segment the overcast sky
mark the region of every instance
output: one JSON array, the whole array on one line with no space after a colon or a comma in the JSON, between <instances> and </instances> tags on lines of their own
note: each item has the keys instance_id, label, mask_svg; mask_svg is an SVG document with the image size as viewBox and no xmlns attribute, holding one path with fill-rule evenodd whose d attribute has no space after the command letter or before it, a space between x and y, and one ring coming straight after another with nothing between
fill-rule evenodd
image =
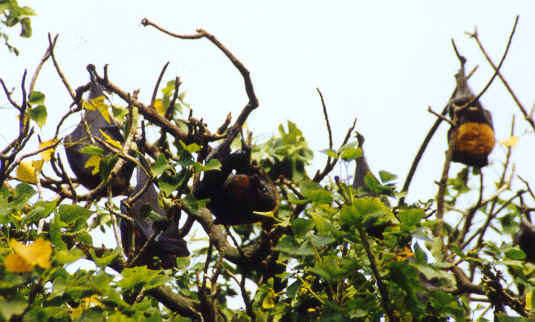
<instances>
[{"instance_id":1,"label":"overcast sky","mask_svg":"<svg viewBox=\"0 0 535 322\"><path fill-rule=\"evenodd\" d=\"M383 169L398 174L402 183L419 145L435 118L426 111L428 105L437 111L441 110L455 86L453 76L459 66L449 40L454 37L460 50L468 59L468 69L479 64L479 69L469 82L477 93L493 74L475 43L463 33L477 26L481 39L496 63L501 57L516 14L520 14L520 21L508 58L501 70L524 105L530 108L535 100L535 63L533 59L535 32L535 9L531 1L450 1L439 4L435 1L163 1L154 2L138 1L47 1L30 3L39 15L33 19L34 34L30 40L12 39L22 52L18 58L2 48L0 76L11 86L18 86L24 67L32 74L47 46L47 32L60 34L55 52L64 73L74 88L89 81L85 66L93 62L101 72L103 64L109 64L110 80L127 90L141 89L141 99L148 104L157 76L165 62L170 61L165 81L180 75L195 116L204 118L214 131L230 110L236 116L247 101L241 76L220 51L206 40L179 40L171 38L151 28L143 28L139 22L145 17L176 33L191 33L201 27L212 33L230 49L250 71L261 106L250 117L248 126L261 141L276 132L277 125L291 119L301 128L317 156L328 144L320 102L314 88L319 87L325 96L337 146L353 120L357 118L357 128L366 138L366 152L373 171ZM433 181L440 177L446 146L446 125L442 124L416 173L411 199L433 197L437 191ZM35 89L47 94L49 124L41 131L44 139L50 138L58 120L72 102L52 66L49 62L41 73ZM512 115L520 113L498 78L482 99L482 103L494 114L497 141L507 139ZM534 182L533 161L533 134L522 135L514 154L518 172ZM5 145L16 131L14 114L2 109L4 128L0 133L0 143ZM504 160L504 148L497 145L490 159L495 165ZM519 134L528 128L520 116L517 120ZM486 171L494 176L500 169L489 166ZM342 167L333 174L348 176ZM1 95L0 106L8 106L5 97ZM72 125L80 119L75 115L68 122ZM66 126L62 134L68 134L73 129Z\"/></svg>"}]
</instances>

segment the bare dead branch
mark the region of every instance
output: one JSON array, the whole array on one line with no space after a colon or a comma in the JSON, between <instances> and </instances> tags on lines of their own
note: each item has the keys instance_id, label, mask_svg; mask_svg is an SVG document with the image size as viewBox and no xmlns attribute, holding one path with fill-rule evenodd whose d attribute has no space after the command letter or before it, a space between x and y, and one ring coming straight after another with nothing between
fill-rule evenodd
<instances>
[{"instance_id":1,"label":"bare dead branch","mask_svg":"<svg viewBox=\"0 0 535 322\"><path fill-rule=\"evenodd\" d=\"M143 26L151 26L164 33L179 39L197 39L206 38L220 50L225 54L225 55L238 70L242 76L247 96L249 100L232 126L228 131L227 136L223 142L210 152L206 159L208 161L215 157L219 157L228 151L231 143L237 135L251 112L258 107L259 104L254 89L250 76L250 72L246 68L241 61L238 60L231 51L226 48L215 36L202 29L198 29L196 35L181 35L172 33L160 27L146 18L144 18L141 22Z\"/></svg>"},{"instance_id":2,"label":"bare dead branch","mask_svg":"<svg viewBox=\"0 0 535 322\"><path fill-rule=\"evenodd\" d=\"M323 95L319 88L316 88L316 92L317 91L319 95L321 100L322 108L324 116L328 133L329 143L329 149L333 149L333 145L332 132L328 115L326 106Z\"/></svg>"},{"instance_id":3,"label":"bare dead branch","mask_svg":"<svg viewBox=\"0 0 535 322\"><path fill-rule=\"evenodd\" d=\"M167 62L163 67L160 73L154 88L151 100L151 102L150 106L154 108L154 106L156 98L161 81L166 70L170 62Z\"/></svg>"},{"instance_id":4,"label":"bare dead branch","mask_svg":"<svg viewBox=\"0 0 535 322\"><path fill-rule=\"evenodd\" d=\"M466 105L470 105L474 102L478 101L490 86L499 72L510 48L511 42L512 44L512 39L517 27L519 16L517 15L515 19L514 25L512 30L509 36L507 44L504 52L501 59L500 60L498 66L496 67L492 77L489 80L485 86L479 93L476 97L472 98L468 104ZM476 38L478 33L474 33Z\"/></svg>"},{"instance_id":5,"label":"bare dead branch","mask_svg":"<svg viewBox=\"0 0 535 322\"><path fill-rule=\"evenodd\" d=\"M59 34L55 36L53 42L50 34L50 32L48 35L50 54L57 72L66 88L70 95L73 99L75 98L75 94L60 68L55 56L54 52L54 48L56 43L57 37L58 39Z\"/></svg>"},{"instance_id":6,"label":"bare dead branch","mask_svg":"<svg viewBox=\"0 0 535 322\"><path fill-rule=\"evenodd\" d=\"M45 53L37 67L33 75L30 83L29 92L32 93L34 89L35 84L41 69L46 61L50 58L52 49L55 45L58 37L58 35L56 35L52 43L47 49Z\"/></svg>"},{"instance_id":7,"label":"bare dead branch","mask_svg":"<svg viewBox=\"0 0 535 322\"><path fill-rule=\"evenodd\" d=\"M432 109L429 105L428 107L428 112L434 115L438 118L443 120L450 124L452 126L453 126L453 122L448 118L444 115L443 114L439 114L432 110Z\"/></svg>"},{"instance_id":8,"label":"bare dead branch","mask_svg":"<svg viewBox=\"0 0 535 322\"><path fill-rule=\"evenodd\" d=\"M525 119L529 123L531 127L535 130L535 121L529 117L527 110L520 101L504 77L499 71L498 68L487 53L485 49L478 36L477 31L469 35L477 42L478 46L488 62L502 81L502 82L513 99L519 108ZM510 39L512 39L513 33L516 28L517 23L520 16L516 16L515 23L513 31L510 36Z\"/></svg>"}]
</instances>

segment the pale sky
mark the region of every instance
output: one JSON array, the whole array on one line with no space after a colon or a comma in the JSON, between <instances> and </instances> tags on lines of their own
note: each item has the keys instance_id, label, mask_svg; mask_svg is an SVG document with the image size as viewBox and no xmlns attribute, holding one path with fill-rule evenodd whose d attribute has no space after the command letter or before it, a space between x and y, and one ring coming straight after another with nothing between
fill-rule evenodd
<instances>
[{"instance_id":1,"label":"pale sky","mask_svg":"<svg viewBox=\"0 0 535 322\"><path fill-rule=\"evenodd\" d=\"M428 104L438 111L442 109L454 87L453 75L459 67L449 40L454 37L460 50L468 59L468 68L480 65L470 84L477 93L493 73L474 43L463 33L477 26L480 36L492 58L497 62L501 57L516 14L520 14L520 22L509 54L502 71L524 105L530 108L534 101L535 65L533 59L535 32L535 14L530 1L451 1L435 4L429 1L381 1L367 2L345 1L330 2L320 1L203 1L193 2L159 1L149 6L146 1L49 1L30 4L39 14L33 18L34 35L30 40L13 39L23 54L17 58L2 49L0 76L12 86L19 84L23 68L33 72L47 45L46 32L61 33L55 52L66 76L74 88L88 81L85 65L93 62L99 71L107 62L112 81L127 90L141 89L141 98L148 103L156 79L164 63L171 62L164 80L181 77L187 100L194 108L194 116L203 117L214 130L230 110L236 116L247 101L240 75L221 53L206 40L177 40L139 24L144 16L176 33L192 33L200 26L218 37L250 70L260 105L249 119L248 126L260 139L268 138L280 123L292 120L301 128L317 156L328 144L320 102L314 88L319 87L325 96L336 143L340 143L353 118L358 117L357 127L366 137L365 152L374 171L384 169L399 175L401 184L420 143L435 118L426 111ZM444 156L447 126L442 124L417 171L412 191L424 198L432 197L436 190L432 181L439 178ZM497 79L482 99L484 106L492 111L498 142L507 138L512 114L519 114L516 106ZM71 102L52 66L49 62L40 74L36 89L46 93L49 121L58 120ZM514 156L519 174L535 179L532 169L534 135L523 135L515 151ZM504 159L504 148L498 145L489 159L497 164ZM6 117L7 129L0 134L0 142L7 142L15 129ZM50 122L42 131L44 137L51 136L56 122ZM518 132L528 127L518 118ZM347 176L345 169L337 169L335 175ZM1 94L0 106L8 106L5 97ZM70 118L70 125L78 122L77 116ZM64 134L70 133L70 128L65 127ZM315 167L323 165L320 158Z\"/></svg>"}]
</instances>

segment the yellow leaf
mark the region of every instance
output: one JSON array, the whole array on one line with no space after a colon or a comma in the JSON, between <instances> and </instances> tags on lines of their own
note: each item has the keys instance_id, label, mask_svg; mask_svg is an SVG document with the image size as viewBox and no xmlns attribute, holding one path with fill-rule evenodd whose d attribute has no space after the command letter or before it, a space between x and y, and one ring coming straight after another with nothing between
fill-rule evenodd
<instances>
[{"instance_id":1,"label":"yellow leaf","mask_svg":"<svg viewBox=\"0 0 535 322\"><path fill-rule=\"evenodd\" d=\"M403 261L410 257L414 255L410 247L409 246L405 246L402 250L397 253L396 260L399 261Z\"/></svg>"},{"instance_id":2,"label":"yellow leaf","mask_svg":"<svg viewBox=\"0 0 535 322\"><path fill-rule=\"evenodd\" d=\"M105 96L100 96L96 98L94 98L89 100L89 102L85 101L82 102L82 106L84 109L93 111L95 109L99 111L105 120L109 123L111 123L108 109L108 105L105 102Z\"/></svg>"},{"instance_id":3,"label":"yellow leaf","mask_svg":"<svg viewBox=\"0 0 535 322\"><path fill-rule=\"evenodd\" d=\"M86 304L90 307L91 306L96 306L94 305L101 306L102 304L99 300L99 296L96 294L93 295L89 297L84 297L86 298L82 299L82 302Z\"/></svg>"},{"instance_id":4,"label":"yellow leaf","mask_svg":"<svg viewBox=\"0 0 535 322\"><path fill-rule=\"evenodd\" d=\"M519 137L517 136L512 136L506 140L500 143L506 147L515 147L517 145Z\"/></svg>"},{"instance_id":5,"label":"yellow leaf","mask_svg":"<svg viewBox=\"0 0 535 322\"><path fill-rule=\"evenodd\" d=\"M274 308L275 304L275 292L271 289L270 289L264 298L262 302L262 308L265 309L270 309Z\"/></svg>"},{"instance_id":6,"label":"yellow leaf","mask_svg":"<svg viewBox=\"0 0 535 322\"><path fill-rule=\"evenodd\" d=\"M156 99L154 103L154 107L156 110L160 115L164 115L166 111L166 107L164 105L162 100L160 99Z\"/></svg>"},{"instance_id":7,"label":"yellow leaf","mask_svg":"<svg viewBox=\"0 0 535 322\"><path fill-rule=\"evenodd\" d=\"M88 160L84 166L86 168L93 167L92 174L94 175L100 172L100 165L101 157L96 155L92 155Z\"/></svg>"},{"instance_id":8,"label":"yellow leaf","mask_svg":"<svg viewBox=\"0 0 535 322\"><path fill-rule=\"evenodd\" d=\"M71 313L71 317L73 321L76 320L81 317L82 313L83 313L84 309L82 305L78 305L78 307L72 309Z\"/></svg>"},{"instance_id":9,"label":"yellow leaf","mask_svg":"<svg viewBox=\"0 0 535 322\"><path fill-rule=\"evenodd\" d=\"M43 160L29 160L27 161L22 161L17 168L17 179L23 182L32 183L36 183L38 174L41 170L44 162Z\"/></svg>"},{"instance_id":10,"label":"yellow leaf","mask_svg":"<svg viewBox=\"0 0 535 322\"><path fill-rule=\"evenodd\" d=\"M24 272L28 272L33 270L34 266L26 261L23 257L17 254L10 254L5 258L4 262L6 270L10 272L20 273Z\"/></svg>"},{"instance_id":11,"label":"yellow leaf","mask_svg":"<svg viewBox=\"0 0 535 322\"><path fill-rule=\"evenodd\" d=\"M10 240L9 245L14 251L16 256L11 256L10 265L15 263L17 268L28 267L29 264L32 269L34 265L38 265L43 268L46 269L50 268L50 257L52 253L51 243L41 238L39 238L28 246L13 239ZM6 267L8 265L6 262ZM22 263L25 262L26 264Z\"/></svg>"},{"instance_id":12,"label":"yellow leaf","mask_svg":"<svg viewBox=\"0 0 535 322\"><path fill-rule=\"evenodd\" d=\"M525 305L525 309L529 311L531 311L533 307L532 306L533 294L533 290L526 293Z\"/></svg>"},{"instance_id":13,"label":"yellow leaf","mask_svg":"<svg viewBox=\"0 0 535 322\"><path fill-rule=\"evenodd\" d=\"M105 137L105 141L110 144L119 149L122 149L121 143L113 139L105 132L101 129L99 129L100 133Z\"/></svg>"},{"instance_id":14,"label":"yellow leaf","mask_svg":"<svg viewBox=\"0 0 535 322\"><path fill-rule=\"evenodd\" d=\"M78 307L72 309L71 314L72 319L75 320L79 318L85 310L86 310L92 307L98 306L102 306L102 304L99 300L97 294L91 295L93 296L83 298L78 306Z\"/></svg>"},{"instance_id":15,"label":"yellow leaf","mask_svg":"<svg viewBox=\"0 0 535 322\"><path fill-rule=\"evenodd\" d=\"M54 153L55 149L55 147L42 151L40 154L42 158L45 162L50 161L53 153ZM47 147L53 145L59 141L58 139L52 139L52 140L41 142L39 146L39 149L42 149Z\"/></svg>"}]
</instances>

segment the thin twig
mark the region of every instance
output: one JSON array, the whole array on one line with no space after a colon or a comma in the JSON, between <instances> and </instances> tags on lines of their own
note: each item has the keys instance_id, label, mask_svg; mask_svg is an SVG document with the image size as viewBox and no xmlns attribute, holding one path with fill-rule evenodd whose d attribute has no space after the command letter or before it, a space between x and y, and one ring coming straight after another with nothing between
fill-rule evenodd
<instances>
[{"instance_id":1,"label":"thin twig","mask_svg":"<svg viewBox=\"0 0 535 322\"><path fill-rule=\"evenodd\" d=\"M154 88L151 100L151 102L150 106L154 108L156 106L154 106L156 98L161 81L166 70L170 62L167 62L163 67L160 73Z\"/></svg>"},{"instance_id":2,"label":"thin twig","mask_svg":"<svg viewBox=\"0 0 535 322\"><path fill-rule=\"evenodd\" d=\"M249 100L232 126L229 130L227 136L223 142L210 152L206 159L208 161L215 157L216 158L220 157L228 151L231 143L237 135L251 112L258 107L259 104L254 89L250 76L250 73L240 60L238 60L231 51L224 46L215 36L202 29L197 29L197 34L191 35L182 35L172 33L160 27L146 18L144 18L141 22L143 26L151 26L173 37L181 39L197 39L206 38L220 50L225 54L225 55L238 70L242 76L244 82L245 90Z\"/></svg>"},{"instance_id":3,"label":"thin twig","mask_svg":"<svg viewBox=\"0 0 535 322\"><path fill-rule=\"evenodd\" d=\"M497 67L496 67L493 75L489 80L485 86L479 93L476 97L472 98L469 103L466 104L470 106L472 102L477 102L490 86L499 72L510 48L511 42L512 44L512 39L517 27L519 16L517 15L515 19L515 22L512 30L509 36L509 38L504 52ZM477 37L477 33L475 33L475 37Z\"/></svg>"},{"instance_id":4,"label":"thin twig","mask_svg":"<svg viewBox=\"0 0 535 322\"><path fill-rule=\"evenodd\" d=\"M63 73L60 68L55 56L54 51L54 47L59 34L54 37L54 41L53 42L50 34L49 32L48 36L50 52L51 57L57 72L66 88L72 98L74 99L76 95L67 81Z\"/></svg>"},{"instance_id":5,"label":"thin twig","mask_svg":"<svg viewBox=\"0 0 535 322\"><path fill-rule=\"evenodd\" d=\"M56 35L52 43L47 49L45 53L37 67L33 75L30 83L29 92L32 93L38 76L45 62L50 58L52 49L54 48L58 35Z\"/></svg>"},{"instance_id":6,"label":"thin twig","mask_svg":"<svg viewBox=\"0 0 535 322\"><path fill-rule=\"evenodd\" d=\"M329 143L329 149L331 149L333 148L333 144L332 133L331 127L328 115L326 106L323 95L319 88L316 88L321 100L322 108L327 129L328 133Z\"/></svg>"},{"instance_id":7,"label":"thin twig","mask_svg":"<svg viewBox=\"0 0 535 322\"><path fill-rule=\"evenodd\" d=\"M475 40L483 54L488 62L497 74L519 108L524 117L531 127L535 130L535 121L529 117L529 115L526 109L520 101L502 74L498 70L498 69L490 57L487 53L484 47L479 38L477 33L472 33L474 34L469 35ZM513 33L516 28L516 25L518 21L519 17L518 15L515 19L515 23ZM512 32L509 38L512 38L513 34Z\"/></svg>"},{"instance_id":8,"label":"thin twig","mask_svg":"<svg viewBox=\"0 0 535 322\"><path fill-rule=\"evenodd\" d=\"M393 309L390 302L388 291L384 282L383 281L376 264L375 258L372 253L365 231L362 227L358 227L359 232L361 241L366 251L368 259L370 262L370 266L378 287L379 291L381 295L381 303L385 312L389 319L389 321L396 321Z\"/></svg>"},{"instance_id":9,"label":"thin twig","mask_svg":"<svg viewBox=\"0 0 535 322\"><path fill-rule=\"evenodd\" d=\"M428 107L428 112L434 115L438 118L443 120L444 121L448 123L452 126L453 126L453 122L444 115L443 114L439 114L432 110L432 109L429 105Z\"/></svg>"}]
</instances>

